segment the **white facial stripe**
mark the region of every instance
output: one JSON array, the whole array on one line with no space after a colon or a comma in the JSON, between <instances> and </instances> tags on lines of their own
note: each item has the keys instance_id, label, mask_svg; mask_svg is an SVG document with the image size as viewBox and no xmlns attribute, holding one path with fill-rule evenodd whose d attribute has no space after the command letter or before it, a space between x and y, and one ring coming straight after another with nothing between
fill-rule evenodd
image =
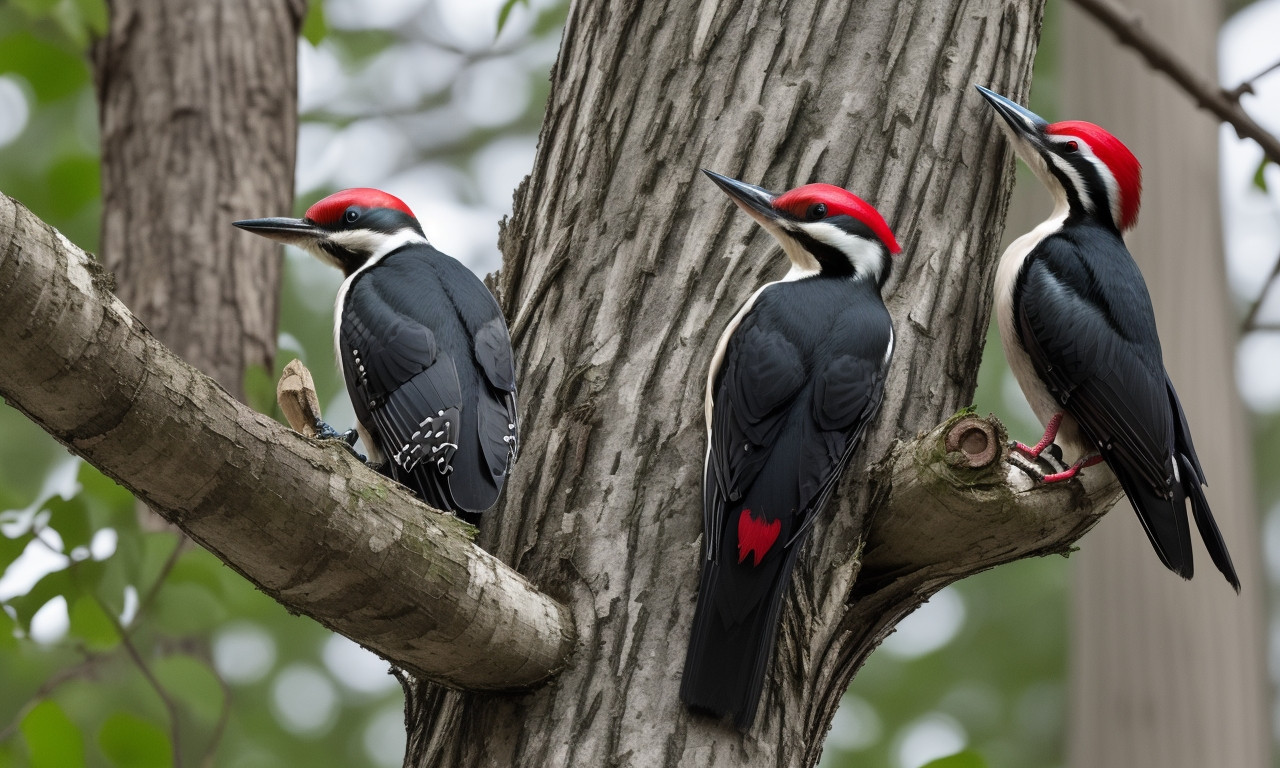
<instances>
[{"instance_id":1,"label":"white facial stripe","mask_svg":"<svg viewBox=\"0 0 1280 768\"><path fill-rule=\"evenodd\" d=\"M354 253L369 253L376 249L389 236L385 233L367 229L358 229L333 232L329 235L328 240L338 246Z\"/></svg>"},{"instance_id":2,"label":"white facial stripe","mask_svg":"<svg viewBox=\"0 0 1280 768\"><path fill-rule=\"evenodd\" d=\"M1049 140L1058 144L1063 144L1069 141L1076 142L1078 154L1090 162L1096 170L1104 185L1109 208L1114 222L1119 227L1121 211L1121 202L1117 182L1110 168L1096 155L1087 141L1080 137L1067 134L1048 136ZM1076 184L1077 189L1088 210L1093 211L1092 202L1087 199L1078 173L1074 173L1072 177ZM1062 168L1062 164L1055 156L1055 164Z\"/></svg>"},{"instance_id":3,"label":"white facial stripe","mask_svg":"<svg viewBox=\"0 0 1280 768\"><path fill-rule=\"evenodd\" d=\"M1093 212L1094 208L1093 201L1086 188L1084 180L1078 171L1063 157L1053 153L1049 153L1049 158L1057 169L1061 171L1070 181L1080 202L1088 212Z\"/></svg>"},{"instance_id":4,"label":"white facial stripe","mask_svg":"<svg viewBox=\"0 0 1280 768\"><path fill-rule=\"evenodd\" d=\"M1110 168L1099 158L1093 152L1083 141L1079 141L1080 152L1094 165L1106 189L1107 198L1113 221L1119 228L1121 219L1121 203L1118 185Z\"/></svg>"},{"instance_id":5,"label":"white facial stripe","mask_svg":"<svg viewBox=\"0 0 1280 768\"><path fill-rule=\"evenodd\" d=\"M874 281L878 282L884 267L883 249L880 245L865 238L854 235L832 224L821 222L815 222L798 225L811 236L820 241L837 249L847 257L853 266L856 274L868 276Z\"/></svg>"},{"instance_id":6,"label":"white facial stripe","mask_svg":"<svg viewBox=\"0 0 1280 768\"><path fill-rule=\"evenodd\" d=\"M797 279L801 277L818 274L821 270L820 265L814 256L810 253L784 229L771 223L767 227L768 231L779 241L792 265L791 271L787 274L797 273L797 277L790 279Z\"/></svg>"}]
</instances>

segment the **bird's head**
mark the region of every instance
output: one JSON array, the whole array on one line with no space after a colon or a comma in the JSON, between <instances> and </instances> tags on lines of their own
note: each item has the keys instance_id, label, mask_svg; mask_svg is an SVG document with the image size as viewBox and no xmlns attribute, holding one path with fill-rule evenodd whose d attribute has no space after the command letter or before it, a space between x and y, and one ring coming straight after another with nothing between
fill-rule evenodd
<instances>
[{"instance_id":1,"label":"bird's head","mask_svg":"<svg viewBox=\"0 0 1280 768\"><path fill-rule=\"evenodd\" d=\"M372 188L352 188L335 193L313 204L301 219L278 217L236 221L235 226L265 237L301 248L350 275L372 258L383 255L405 244L426 241L420 225L407 205L395 196Z\"/></svg>"},{"instance_id":2,"label":"bird's head","mask_svg":"<svg viewBox=\"0 0 1280 768\"><path fill-rule=\"evenodd\" d=\"M975 86L1001 117L1000 125L1017 153L1054 195L1060 206L1066 205L1072 215L1109 223L1122 233L1136 224L1141 194L1141 166L1137 159L1123 143L1101 127L1084 121L1064 121L1051 124L1024 107L981 86Z\"/></svg>"},{"instance_id":3,"label":"bird's head","mask_svg":"<svg viewBox=\"0 0 1280 768\"><path fill-rule=\"evenodd\" d=\"M737 204L779 241L798 275L819 275L870 279L880 286L888 276L889 257L901 250L891 230L877 210L845 189L826 184L808 184L779 195L755 186L703 169L705 173Z\"/></svg>"}]
</instances>

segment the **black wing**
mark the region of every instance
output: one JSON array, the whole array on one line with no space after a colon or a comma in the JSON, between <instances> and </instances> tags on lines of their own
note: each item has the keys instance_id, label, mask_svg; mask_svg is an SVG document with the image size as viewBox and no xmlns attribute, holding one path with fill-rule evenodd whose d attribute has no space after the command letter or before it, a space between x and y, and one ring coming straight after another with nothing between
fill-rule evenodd
<instances>
[{"instance_id":1,"label":"black wing","mask_svg":"<svg viewBox=\"0 0 1280 768\"><path fill-rule=\"evenodd\" d=\"M786 419L791 405L805 382L805 367L799 351L786 337L761 322L762 315L757 308L745 315L728 343L719 371L712 373L714 398L711 433L704 482L704 547L708 559L715 559L726 508L741 500L754 483L761 469L776 447L778 434Z\"/></svg>"},{"instance_id":2,"label":"black wing","mask_svg":"<svg viewBox=\"0 0 1280 768\"><path fill-rule=\"evenodd\" d=\"M343 301L339 338L344 373L357 415L390 459L390 476L418 491L428 503L443 509L474 512L490 507L502 488L516 440L514 367L505 328L497 304L477 278L454 260L425 246L413 246L388 256L376 267L354 278Z\"/></svg>"},{"instance_id":3,"label":"black wing","mask_svg":"<svg viewBox=\"0 0 1280 768\"><path fill-rule=\"evenodd\" d=\"M1150 298L1136 264L1117 235L1099 228L1080 228L1046 238L1029 256L1016 285L1014 301L1019 337L1036 370L1053 395L1096 446L1125 489L1163 563L1185 577L1191 576L1190 530L1184 507L1185 491L1177 478L1183 471L1175 466L1175 419L1183 420L1163 365ZM1188 435L1186 449L1195 463L1190 482L1198 489L1201 476Z\"/></svg>"},{"instance_id":4,"label":"black wing","mask_svg":"<svg viewBox=\"0 0 1280 768\"><path fill-rule=\"evenodd\" d=\"M782 517L781 540L788 547L809 529L879 406L892 342L891 324L874 286L852 286L856 292L846 297L832 317L816 311L811 322L800 322L798 334L821 334L821 354L813 354L814 338L796 338L797 327L783 318L795 314L794 286L783 283L765 290L729 340L720 370L714 373L712 426L704 487L704 536L707 559L715 559L728 512L752 496L752 507L772 510L770 516Z\"/></svg>"}]
</instances>

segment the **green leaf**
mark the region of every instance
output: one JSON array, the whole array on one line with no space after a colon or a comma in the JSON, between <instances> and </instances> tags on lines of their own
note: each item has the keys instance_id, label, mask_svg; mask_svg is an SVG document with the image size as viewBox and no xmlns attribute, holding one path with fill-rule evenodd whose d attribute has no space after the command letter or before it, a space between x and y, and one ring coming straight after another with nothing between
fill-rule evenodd
<instances>
[{"instance_id":1,"label":"green leaf","mask_svg":"<svg viewBox=\"0 0 1280 768\"><path fill-rule=\"evenodd\" d=\"M122 537L137 529L137 508L136 501L130 492L87 463L82 464L77 479L82 488L80 495L88 508L90 523L94 530L109 527L115 529Z\"/></svg>"},{"instance_id":2,"label":"green leaf","mask_svg":"<svg viewBox=\"0 0 1280 768\"><path fill-rule=\"evenodd\" d=\"M74 594L78 592L67 569L48 574L41 579L24 595L14 597L6 603L14 609L19 626L25 631L29 630L31 618L49 601L60 595Z\"/></svg>"},{"instance_id":3,"label":"green leaf","mask_svg":"<svg viewBox=\"0 0 1280 768\"><path fill-rule=\"evenodd\" d=\"M495 37L500 35L511 13L516 5L521 4L528 8L528 0L505 0L500 8L497 23L497 28L495 33Z\"/></svg>"},{"instance_id":4,"label":"green leaf","mask_svg":"<svg viewBox=\"0 0 1280 768\"><path fill-rule=\"evenodd\" d=\"M120 638L113 621L104 611L98 601L88 595L83 595L72 602L69 611L70 624L69 629L71 635L82 639L87 647L94 650L106 650L115 646Z\"/></svg>"},{"instance_id":5,"label":"green leaf","mask_svg":"<svg viewBox=\"0 0 1280 768\"><path fill-rule=\"evenodd\" d=\"M16 625L13 619L4 610L0 610L0 652L8 652L17 647L18 641L15 635Z\"/></svg>"},{"instance_id":6,"label":"green leaf","mask_svg":"<svg viewBox=\"0 0 1280 768\"><path fill-rule=\"evenodd\" d=\"M78 494L69 500L56 496L45 502L44 508L51 513L50 526L57 531L63 542L63 553L69 555L72 549L81 546L87 546L92 538L94 531L90 521L88 506Z\"/></svg>"},{"instance_id":7,"label":"green leaf","mask_svg":"<svg viewBox=\"0 0 1280 768\"><path fill-rule=\"evenodd\" d=\"M34 537L29 533L13 538L9 538L0 533L0 575L15 560L20 556Z\"/></svg>"},{"instance_id":8,"label":"green leaf","mask_svg":"<svg viewBox=\"0 0 1280 768\"><path fill-rule=\"evenodd\" d=\"M15 5L35 17L45 17L51 14L59 0L13 0Z\"/></svg>"},{"instance_id":9,"label":"green leaf","mask_svg":"<svg viewBox=\"0 0 1280 768\"><path fill-rule=\"evenodd\" d=\"M314 46L318 46L328 33L328 28L324 10L324 2L320 0L310 0L308 10L301 32L302 37Z\"/></svg>"},{"instance_id":10,"label":"green leaf","mask_svg":"<svg viewBox=\"0 0 1280 768\"><path fill-rule=\"evenodd\" d=\"M152 671L165 689L182 702L195 717L209 724L215 723L221 715L224 702L224 691L213 671L203 662L191 656L180 654L173 654L157 660L152 667Z\"/></svg>"},{"instance_id":11,"label":"green leaf","mask_svg":"<svg viewBox=\"0 0 1280 768\"><path fill-rule=\"evenodd\" d=\"M1255 187L1265 193L1268 189L1264 171L1270 160L1264 156L1253 174L1252 182Z\"/></svg>"},{"instance_id":12,"label":"green leaf","mask_svg":"<svg viewBox=\"0 0 1280 768\"><path fill-rule=\"evenodd\" d=\"M31 768L72 768L85 765L84 745L80 731L55 701L47 699L38 704L23 718L20 728L28 748Z\"/></svg>"},{"instance_id":13,"label":"green leaf","mask_svg":"<svg viewBox=\"0 0 1280 768\"><path fill-rule=\"evenodd\" d=\"M926 763L922 768L987 768L987 763L981 755L971 750L965 750L958 753Z\"/></svg>"},{"instance_id":14,"label":"green leaf","mask_svg":"<svg viewBox=\"0 0 1280 768\"><path fill-rule=\"evenodd\" d=\"M79 12L80 17L90 33L95 36L102 36L107 32L109 19L107 6L105 0L75 0L75 4Z\"/></svg>"},{"instance_id":15,"label":"green leaf","mask_svg":"<svg viewBox=\"0 0 1280 768\"><path fill-rule=\"evenodd\" d=\"M152 723L127 713L119 712L109 717L104 723L98 734L98 743L103 753L112 764L121 768L165 768L172 765L172 746L165 731Z\"/></svg>"}]
</instances>

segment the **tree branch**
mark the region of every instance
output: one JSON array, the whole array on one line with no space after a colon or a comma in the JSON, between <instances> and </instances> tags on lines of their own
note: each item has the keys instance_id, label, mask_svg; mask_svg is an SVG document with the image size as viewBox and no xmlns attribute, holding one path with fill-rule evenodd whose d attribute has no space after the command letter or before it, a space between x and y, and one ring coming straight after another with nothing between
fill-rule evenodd
<instances>
[{"instance_id":1,"label":"tree branch","mask_svg":"<svg viewBox=\"0 0 1280 768\"><path fill-rule=\"evenodd\" d=\"M449 686L480 690L530 688L563 667L574 637L567 609L470 541L469 525L429 510L403 488L371 472L341 448L309 440L236 402L227 392L162 346L108 289L110 278L94 260L13 200L0 193L0 325L0 395L69 448L121 484L286 607L308 615L415 674Z\"/></svg>"},{"instance_id":2,"label":"tree branch","mask_svg":"<svg viewBox=\"0 0 1280 768\"><path fill-rule=\"evenodd\" d=\"M1232 95L1184 62L1172 48L1146 29L1140 16L1112 0L1074 0L1075 4L1113 32L1121 43L1136 50L1151 67L1166 74L1203 109L1209 111L1221 120L1233 126L1238 136L1255 141L1270 161L1280 164L1280 140L1253 120Z\"/></svg>"}]
</instances>

